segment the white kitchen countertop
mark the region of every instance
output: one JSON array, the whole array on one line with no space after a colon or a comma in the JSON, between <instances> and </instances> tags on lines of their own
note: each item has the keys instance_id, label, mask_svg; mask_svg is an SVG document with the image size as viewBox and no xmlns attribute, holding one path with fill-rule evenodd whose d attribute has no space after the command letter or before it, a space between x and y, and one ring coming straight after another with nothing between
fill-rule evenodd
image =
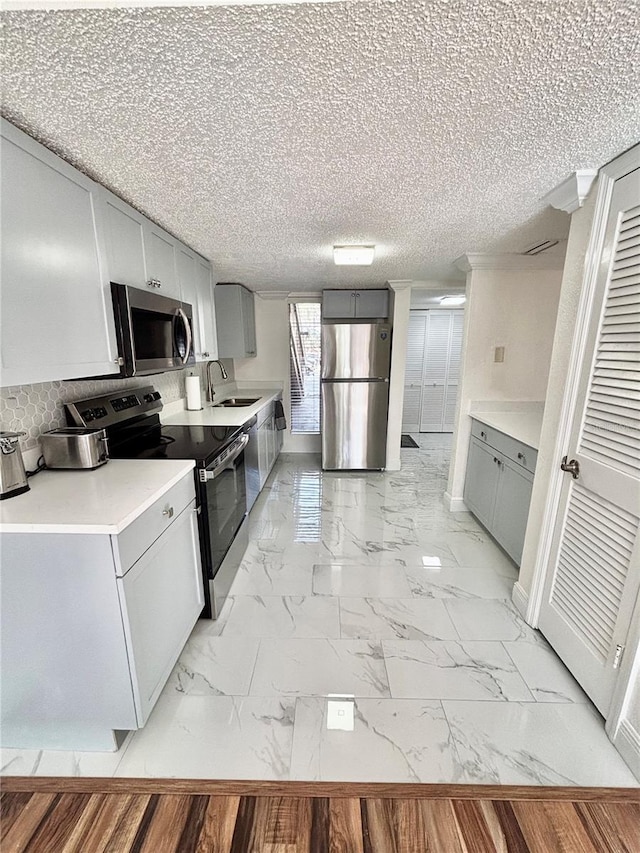
<instances>
[{"instance_id":1,"label":"white kitchen countertop","mask_svg":"<svg viewBox=\"0 0 640 853\"><path fill-rule=\"evenodd\" d=\"M488 426L492 427L537 450L539 449L540 438L543 414L543 410L517 411L475 411L471 410L470 416Z\"/></svg>"},{"instance_id":2,"label":"white kitchen countertop","mask_svg":"<svg viewBox=\"0 0 640 853\"><path fill-rule=\"evenodd\" d=\"M30 491L3 501L0 505L0 533L53 533L118 534L195 467L194 460L127 460L111 459L108 463L94 470L46 470L29 479Z\"/></svg>"},{"instance_id":3,"label":"white kitchen countertop","mask_svg":"<svg viewBox=\"0 0 640 853\"><path fill-rule=\"evenodd\" d=\"M216 426L241 426L255 415L268 404L282 394L282 387L272 386L240 387L230 391L226 386L216 393L215 402L220 402L231 397L259 398L253 405L235 408L215 407L206 401L203 393L203 409L199 411L190 411L186 410L166 416L161 415L162 422L169 425Z\"/></svg>"}]
</instances>

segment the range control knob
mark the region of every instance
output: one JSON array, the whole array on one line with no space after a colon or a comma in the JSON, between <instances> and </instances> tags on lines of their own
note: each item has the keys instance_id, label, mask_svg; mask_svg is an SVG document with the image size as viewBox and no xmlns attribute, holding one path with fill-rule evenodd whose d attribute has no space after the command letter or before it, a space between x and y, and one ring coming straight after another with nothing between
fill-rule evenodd
<instances>
[{"instance_id":1,"label":"range control knob","mask_svg":"<svg viewBox=\"0 0 640 853\"><path fill-rule=\"evenodd\" d=\"M89 422L93 420L94 418L94 411L91 409L82 412L81 415L83 419L85 422Z\"/></svg>"}]
</instances>

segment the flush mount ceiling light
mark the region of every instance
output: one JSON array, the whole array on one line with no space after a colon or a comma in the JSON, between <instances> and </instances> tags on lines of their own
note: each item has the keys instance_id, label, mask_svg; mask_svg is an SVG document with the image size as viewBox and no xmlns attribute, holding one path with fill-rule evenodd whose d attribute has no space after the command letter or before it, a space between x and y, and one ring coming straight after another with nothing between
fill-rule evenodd
<instances>
[{"instance_id":1,"label":"flush mount ceiling light","mask_svg":"<svg viewBox=\"0 0 640 853\"><path fill-rule=\"evenodd\" d=\"M441 298L439 304L449 306L459 305L463 304L466 300L466 295L449 295Z\"/></svg>"},{"instance_id":2,"label":"flush mount ceiling light","mask_svg":"<svg viewBox=\"0 0 640 853\"><path fill-rule=\"evenodd\" d=\"M375 245L334 245L333 249L334 257L334 263L337 265L371 265L374 259Z\"/></svg>"}]
</instances>

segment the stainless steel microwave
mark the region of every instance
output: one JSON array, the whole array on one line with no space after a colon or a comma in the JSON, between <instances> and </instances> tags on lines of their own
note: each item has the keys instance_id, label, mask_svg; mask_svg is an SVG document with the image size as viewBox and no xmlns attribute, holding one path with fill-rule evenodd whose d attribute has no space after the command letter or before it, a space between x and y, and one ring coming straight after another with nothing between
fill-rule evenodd
<instances>
[{"instance_id":1,"label":"stainless steel microwave","mask_svg":"<svg viewBox=\"0 0 640 853\"><path fill-rule=\"evenodd\" d=\"M145 375L179 369L196 362L193 347L193 312L190 304L136 288L111 282L111 289L114 311L117 341L122 375L127 377Z\"/></svg>"}]
</instances>

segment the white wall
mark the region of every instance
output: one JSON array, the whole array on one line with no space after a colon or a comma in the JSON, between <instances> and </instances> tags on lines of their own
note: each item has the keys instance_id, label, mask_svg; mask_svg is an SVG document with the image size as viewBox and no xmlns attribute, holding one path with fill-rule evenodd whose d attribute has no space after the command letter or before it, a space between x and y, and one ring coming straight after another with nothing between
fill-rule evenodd
<instances>
[{"instance_id":1,"label":"white wall","mask_svg":"<svg viewBox=\"0 0 640 853\"><path fill-rule=\"evenodd\" d=\"M257 356L253 358L234 359L235 378L239 381L272 381L283 386L283 403L288 425L284 435L283 452L320 452L320 435L292 435L290 431L291 411L289 365L289 307L286 294L279 294L277 298L264 298L256 292L255 301Z\"/></svg>"},{"instance_id":2,"label":"white wall","mask_svg":"<svg viewBox=\"0 0 640 853\"><path fill-rule=\"evenodd\" d=\"M471 424L469 413L472 403L482 401L541 401L545 399L562 274L560 269L526 269L528 259L523 258L521 269L472 269L467 276L464 335L457 422L453 438L452 458L446 499L452 509L461 508ZM504 363L494 363L494 349L498 346L505 346Z\"/></svg>"}]
</instances>

